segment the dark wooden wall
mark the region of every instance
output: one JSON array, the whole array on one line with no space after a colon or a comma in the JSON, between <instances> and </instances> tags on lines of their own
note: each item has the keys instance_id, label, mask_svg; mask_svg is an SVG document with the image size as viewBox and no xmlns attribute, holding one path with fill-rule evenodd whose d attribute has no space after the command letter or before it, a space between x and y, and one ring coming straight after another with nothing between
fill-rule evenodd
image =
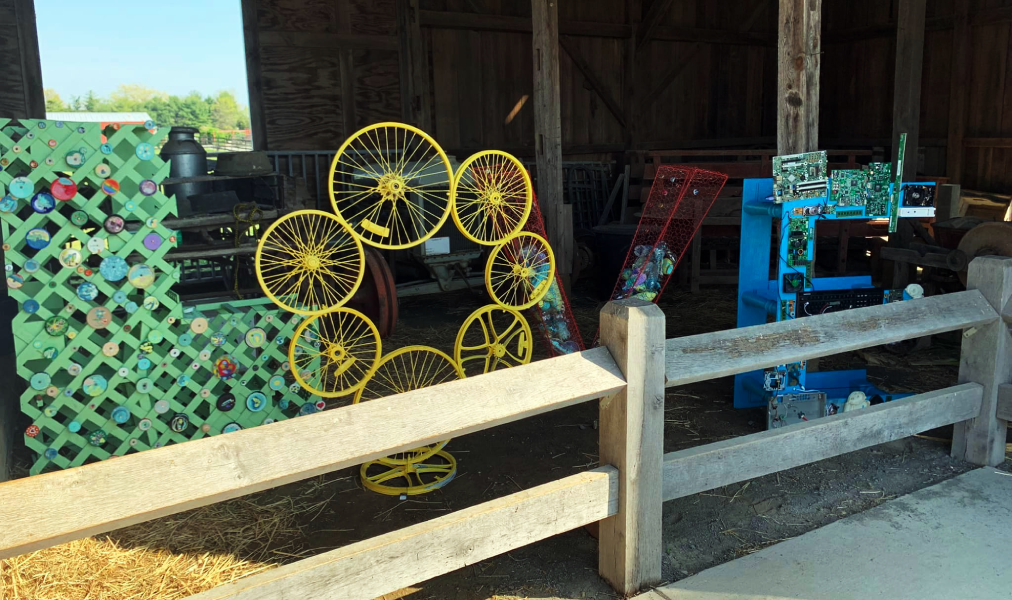
<instances>
[{"instance_id":1,"label":"dark wooden wall","mask_svg":"<svg viewBox=\"0 0 1012 600\"><path fill-rule=\"evenodd\" d=\"M773 147L775 130L777 0L559 0L563 152L569 156L615 156L627 150L715 147ZM247 28L255 125L262 122L266 147L273 150L333 150L355 129L377 121L410 119L411 98L402 98L402 80L411 75L398 25L410 0L243 0L247 15L255 15L255 26ZM481 149L503 149L525 157L533 154L532 63L529 0L416 0L427 81L430 131L445 149L461 157ZM921 170L930 175L945 175L952 94L962 94L966 104L962 136L955 137L965 187L998 191L1012 182L1012 95L1004 93L1012 63L1007 59L1012 38L1012 0L928 0L920 115ZM820 107L820 146L830 148L888 146L892 135L896 0L827 0L823 2L823 47ZM965 86L953 88L956 6L968 1L970 48Z\"/></svg>"},{"instance_id":2,"label":"dark wooden wall","mask_svg":"<svg viewBox=\"0 0 1012 600\"><path fill-rule=\"evenodd\" d=\"M0 56L4 56L0 63L0 116L10 118L45 118L45 106L33 0L0 0L0 27L3 31L0 35Z\"/></svg>"}]
</instances>

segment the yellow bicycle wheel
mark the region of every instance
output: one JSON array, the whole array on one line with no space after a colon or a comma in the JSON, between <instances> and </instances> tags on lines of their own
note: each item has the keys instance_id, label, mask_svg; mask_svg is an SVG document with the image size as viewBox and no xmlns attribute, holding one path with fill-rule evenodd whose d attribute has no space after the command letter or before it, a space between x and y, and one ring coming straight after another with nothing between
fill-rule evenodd
<instances>
[{"instance_id":1,"label":"yellow bicycle wheel","mask_svg":"<svg viewBox=\"0 0 1012 600\"><path fill-rule=\"evenodd\" d=\"M323 314L310 317L302 322L296 330L291 341L288 354L290 367L297 383L312 394L326 398L333 398L352 394L362 387L381 357L381 341L377 328L365 315L352 309L338 308Z\"/></svg>"},{"instance_id":2,"label":"yellow bicycle wheel","mask_svg":"<svg viewBox=\"0 0 1012 600\"><path fill-rule=\"evenodd\" d=\"M523 232L496 246L493 250L486 264L486 286L491 297L500 306L520 310L532 307L547 293L555 274L555 260L553 252L545 239L535 234Z\"/></svg>"},{"instance_id":3,"label":"yellow bicycle wheel","mask_svg":"<svg viewBox=\"0 0 1012 600\"><path fill-rule=\"evenodd\" d=\"M484 151L471 156L460 165L454 178L452 190L452 217L460 231L469 239L479 244L494 245L521 231L531 211L533 192L529 174L522 164L513 156L501 151Z\"/></svg>"},{"instance_id":4,"label":"yellow bicycle wheel","mask_svg":"<svg viewBox=\"0 0 1012 600\"><path fill-rule=\"evenodd\" d=\"M497 305L489 305L476 310L465 321L458 333L455 345L455 359L467 376L490 372L529 363L532 357L533 345L530 327L522 314L514 310L501 307Z\"/></svg>"},{"instance_id":5,"label":"yellow bicycle wheel","mask_svg":"<svg viewBox=\"0 0 1012 600\"><path fill-rule=\"evenodd\" d=\"M453 479L457 467L455 459L447 452L439 451L424 461L402 465L391 465L378 461L373 461L363 464L360 469L363 486L371 491L392 496L423 494L445 486Z\"/></svg>"},{"instance_id":6,"label":"yellow bicycle wheel","mask_svg":"<svg viewBox=\"0 0 1012 600\"><path fill-rule=\"evenodd\" d=\"M333 215L322 211L304 210L291 213L271 224L262 235L255 256L256 274L264 293L277 304L288 311L304 315L318 314L343 305L357 290L363 278L365 257L361 243L344 224Z\"/></svg>"},{"instance_id":7,"label":"yellow bicycle wheel","mask_svg":"<svg viewBox=\"0 0 1012 600\"><path fill-rule=\"evenodd\" d=\"M360 389L356 393L353 403L363 402L464 378L464 373L452 359L444 353L434 348L423 346L409 346L397 350L383 357ZM450 441L447 440L405 452L379 459L380 462L391 465L402 465L421 462L430 457L444 447Z\"/></svg>"},{"instance_id":8,"label":"yellow bicycle wheel","mask_svg":"<svg viewBox=\"0 0 1012 600\"><path fill-rule=\"evenodd\" d=\"M398 123L379 123L358 131L340 147L331 165L329 180L331 202L335 212L365 243L385 249L403 249L422 243L436 232L447 219L451 203L452 169L446 154L432 138L417 128Z\"/></svg>"}]
</instances>

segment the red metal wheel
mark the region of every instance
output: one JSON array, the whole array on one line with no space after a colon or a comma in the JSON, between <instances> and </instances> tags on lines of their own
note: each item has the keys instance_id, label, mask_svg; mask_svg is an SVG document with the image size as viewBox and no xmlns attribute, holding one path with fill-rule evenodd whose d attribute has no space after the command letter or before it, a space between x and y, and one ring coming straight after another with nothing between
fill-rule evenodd
<instances>
[{"instance_id":1,"label":"red metal wheel","mask_svg":"<svg viewBox=\"0 0 1012 600\"><path fill-rule=\"evenodd\" d=\"M398 315L398 305L397 294L393 274L389 266L379 251L369 247L365 247L365 273L359 289L347 304L348 307L355 309L367 316L376 326L381 338L386 338L393 333Z\"/></svg>"}]
</instances>

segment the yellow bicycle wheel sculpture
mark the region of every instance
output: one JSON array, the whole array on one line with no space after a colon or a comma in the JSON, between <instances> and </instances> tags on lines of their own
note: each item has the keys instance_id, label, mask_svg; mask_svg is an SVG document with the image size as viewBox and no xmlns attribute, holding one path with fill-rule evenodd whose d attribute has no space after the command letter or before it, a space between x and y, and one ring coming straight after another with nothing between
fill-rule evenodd
<instances>
[{"instance_id":1,"label":"yellow bicycle wheel sculpture","mask_svg":"<svg viewBox=\"0 0 1012 600\"><path fill-rule=\"evenodd\" d=\"M456 340L454 358L466 375L470 376L529 363L532 357L533 347L531 331L528 323L522 314L514 310L494 305L490 305L478 309L469 316L459 330Z\"/></svg>"},{"instance_id":2,"label":"yellow bicycle wheel sculpture","mask_svg":"<svg viewBox=\"0 0 1012 600\"><path fill-rule=\"evenodd\" d=\"M391 465L378 461L373 461L363 464L360 470L363 486L372 491L391 496L424 494L444 486L452 480L456 472L456 461L448 452L439 451L423 461L404 465Z\"/></svg>"},{"instance_id":3,"label":"yellow bicycle wheel sculpture","mask_svg":"<svg viewBox=\"0 0 1012 600\"><path fill-rule=\"evenodd\" d=\"M453 181L452 217L457 226L466 237L479 244L494 245L503 241L521 231L531 211L533 192L529 174L522 164L513 156L500 151L484 151L471 156L459 166Z\"/></svg>"},{"instance_id":4,"label":"yellow bicycle wheel sculpture","mask_svg":"<svg viewBox=\"0 0 1012 600\"><path fill-rule=\"evenodd\" d=\"M258 245L255 257L256 274L264 293L277 304L288 311L304 315L318 314L340 306L349 300L361 284L364 271L364 252L360 242L345 225L332 214L315 210L295 211L276 221L265 230Z\"/></svg>"},{"instance_id":5,"label":"yellow bicycle wheel sculpture","mask_svg":"<svg viewBox=\"0 0 1012 600\"><path fill-rule=\"evenodd\" d=\"M359 390L365 383L381 356L381 339L376 327L363 313L347 308L340 308L305 319L297 328L289 346L289 363L297 383L312 394L326 398L333 398L349 395Z\"/></svg>"},{"instance_id":6,"label":"yellow bicycle wheel sculpture","mask_svg":"<svg viewBox=\"0 0 1012 600\"><path fill-rule=\"evenodd\" d=\"M356 393L353 403L363 402L464 378L464 373L456 362L444 353L431 347L421 346L409 346L397 350L383 357L360 389ZM412 450L379 459L379 462L394 466L418 463L430 457L443 448L450 440L446 440ZM405 411L410 411L412 407L405 407Z\"/></svg>"},{"instance_id":7,"label":"yellow bicycle wheel sculpture","mask_svg":"<svg viewBox=\"0 0 1012 600\"><path fill-rule=\"evenodd\" d=\"M452 169L446 154L432 138L419 129L401 123L379 123L358 131L340 147L332 163L329 177L329 189L332 205L337 215L364 242L380 248L401 249L420 244L433 235L445 223L451 204Z\"/></svg>"},{"instance_id":8,"label":"yellow bicycle wheel sculpture","mask_svg":"<svg viewBox=\"0 0 1012 600\"><path fill-rule=\"evenodd\" d=\"M535 234L523 232L496 246L493 250L486 264L486 283L487 289L493 300L500 306L520 310L532 307L546 294L554 278L555 272L555 259L551 248L545 239Z\"/></svg>"}]
</instances>

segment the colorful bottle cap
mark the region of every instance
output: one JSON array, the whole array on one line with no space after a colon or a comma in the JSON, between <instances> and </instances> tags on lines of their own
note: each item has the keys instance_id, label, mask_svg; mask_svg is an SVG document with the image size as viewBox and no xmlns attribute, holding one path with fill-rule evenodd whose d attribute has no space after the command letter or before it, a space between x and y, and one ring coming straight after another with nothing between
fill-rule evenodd
<instances>
[{"instance_id":1,"label":"colorful bottle cap","mask_svg":"<svg viewBox=\"0 0 1012 600\"><path fill-rule=\"evenodd\" d=\"M185 334L180 335L177 339L178 344L182 346L188 346L192 343L193 339L192 335L188 333L183 333Z\"/></svg>"},{"instance_id":2,"label":"colorful bottle cap","mask_svg":"<svg viewBox=\"0 0 1012 600\"><path fill-rule=\"evenodd\" d=\"M152 120L146 120L143 125L145 129L150 130L157 128L156 127L156 123Z\"/></svg>"},{"instance_id":3,"label":"colorful bottle cap","mask_svg":"<svg viewBox=\"0 0 1012 600\"><path fill-rule=\"evenodd\" d=\"M107 249L107 242L106 238L96 236L89 239L86 245L88 250L93 254L99 254Z\"/></svg>"},{"instance_id":4,"label":"colorful bottle cap","mask_svg":"<svg viewBox=\"0 0 1012 600\"><path fill-rule=\"evenodd\" d=\"M142 195L147 196L152 196L158 192L158 186L153 180L147 179L140 182L139 186L139 190Z\"/></svg>"},{"instance_id":5,"label":"colorful bottle cap","mask_svg":"<svg viewBox=\"0 0 1012 600\"><path fill-rule=\"evenodd\" d=\"M42 214L47 214L53 211L56 206L56 200L52 195L46 192L39 192L32 197L30 204L35 212Z\"/></svg>"},{"instance_id":6,"label":"colorful bottle cap","mask_svg":"<svg viewBox=\"0 0 1012 600\"><path fill-rule=\"evenodd\" d=\"M59 410L53 405L48 405L50 406L46 406L43 412L47 417L55 417Z\"/></svg>"},{"instance_id":7,"label":"colorful bottle cap","mask_svg":"<svg viewBox=\"0 0 1012 600\"><path fill-rule=\"evenodd\" d=\"M136 204L132 201L128 201L124 204L123 208L128 212L133 212L136 208Z\"/></svg>"},{"instance_id":8,"label":"colorful bottle cap","mask_svg":"<svg viewBox=\"0 0 1012 600\"><path fill-rule=\"evenodd\" d=\"M184 432L189 425L189 420L188 416L181 414L176 414L170 422L170 428L173 432L180 433Z\"/></svg>"},{"instance_id":9,"label":"colorful bottle cap","mask_svg":"<svg viewBox=\"0 0 1012 600\"><path fill-rule=\"evenodd\" d=\"M81 365L76 363L72 363L67 366L67 371L70 375L75 377L81 373L82 369Z\"/></svg>"},{"instance_id":10,"label":"colorful bottle cap","mask_svg":"<svg viewBox=\"0 0 1012 600\"><path fill-rule=\"evenodd\" d=\"M0 212L9 214L14 212L18 209L18 204L17 199L13 196L9 194L5 194L0 200Z\"/></svg>"},{"instance_id":11,"label":"colorful bottle cap","mask_svg":"<svg viewBox=\"0 0 1012 600\"><path fill-rule=\"evenodd\" d=\"M246 402L247 409L253 412L259 412L266 408L268 404L267 396L262 392L251 392L247 397Z\"/></svg>"},{"instance_id":12,"label":"colorful bottle cap","mask_svg":"<svg viewBox=\"0 0 1012 600\"><path fill-rule=\"evenodd\" d=\"M71 223L79 227L86 225L88 222L88 216L86 212L79 210L73 212L70 217Z\"/></svg>"},{"instance_id":13,"label":"colorful bottle cap","mask_svg":"<svg viewBox=\"0 0 1012 600\"><path fill-rule=\"evenodd\" d=\"M85 393L92 397L96 397L104 393L108 387L108 382L103 375L94 374L84 379L82 387Z\"/></svg>"},{"instance_id":14,"label":"colorful bottle cap","mask_svg":"<svg viewBox=\"0 0 1012 600\"><path fill-rule=\"evenodd\" d=\"M155 150L153 145L146 142L141 142L135 148L135 154L139 159L147 161L152 159L155 155Z\"/></svg>"},{"instance_id":15,"label":"colorful bottle cap","mask_svg":"<svg viewBox=\"0 0 1012 600\"><path fill-rule=\"evenodd\" d=\"M51 461L56 459L58 456L58 450L54 448L47 448L44 452L44 456L46 459Z\"/></svg>"},{"instance_id":16,"label":"colorful bottle cap","mask_svg":"<svg viewBox=\"0 0 1012 600\"><path fill-rule=\"evenodd\" d=\"M59 354L59 350L54 347L46 347L42 352L43 356L47 359L51 360L55 358Z\"/></svg>"},{"instance_id":17,"label":"colorful bottle cap","mask_svg":"<svg viewBox=\"0 0 1012 600\"><path fill-rule=\"evenodd\" d=\"M100 147L100 150L102 154L108 155L112 154L113 150L113 148L111 144L107 143L103 143Z\"/></svg>"},{"instance_id":18,"label":"colorful bottle cap","mask_svg":"<svg viewBox=\"0 0 1012 600\"><path fill-rule=\"evenodd\" d=\"M227 341L227 336L222 332L214 332L210 337L210 343L216 347L220 347L224 345Z\"/></svg>"},{"instance_id":19,"label":"colorful bottle cap","mask_svg":"<svg viewBox=\"0 0 1012 600\"><path fill-rule=\"evenodd\" d=\"M83 164L84 160L84 154L77 150L73 150L68 152L65 156L65 160L67 164L72 167L79 167Z\"/></svg>"},{"instance_id":20,"label":"colorful bottle cap","mask_svg":"<svg viewBox=\"0 0 1012 600\"><path fill-rule=\"evenodd\" d=\"M48 231L42 228L33 228L28 231L25 237L26 243L31 249L40 250L45 248L51 243L51 236Z\"/></svg>"},{"instance_id":21,"label":"colorful bottle cap","mask_svg":"<svg viewBox=\"0 0 1012 600\"><path fill-rule=\"evenodd\" d=\"M69 178L65 177L60 177L51 184L50 189L53 196L60 201L68 201L74 198L77 193L78 189L76 182Z\"/></svg>"},{"instance_id":22,"label":"colorful bottle cap","mask_svg":"<svg viewBox=\"0 0 1012 600\"><path fill-rule=\"evenodd\" d=\"M157 344L163 341L164 337L160 331L154 330L148 333L147 340L153 344Z\"/></svg>"},{"instance_id":23,"label":"colorful bottle cap","mask_svg":"<svg viewBox=\"0 0 1012 600\"><path fill-rule=\"evenodd\" d=\"M87 282L79 284L76 290L76 295L82 300L89 302L95 300L99 293L99 289L94 283Z\"/></svg>"},{"instance_id":24,"label":"colorful bottle cap","mask_svg":"<svg viewBox=\"0 0 1012 600\"><path fill-rule=\"evenodd\" d=\"M75 433L79 432L82 426L79 422L75 421L71 421L68 425L68 429L71 433Z\"/></svg>"},{"instance_id":25,"label":"colorful bottle cap","mask_svg":"<svg viewBox=\"0 0 1012 600\"><path fill-rule=\"evenodd\" d=\"M61 265L66 268L72 268L76 269L83 261L83 256L80 250L72 248L65 248L59 254L58 259Z\"/></svg>"},{"instance_id":26,"label":"colorful bottle cap","mask_svg":"<svg viewBox=\"0 0 1012 600\"><path fill-rule=\"evenodd\" d=\"M28 259L24 264L24 270L29 273L33 273L37 272L40 268L39 262L33 259Z\"/></svg>"},{"instance_id":27,"label":"colorful bottle cap","mask_svg":"<svg viewBox=\"0 0 1012 600\"><path fill-rule=\"evenodd\" d=\"M208 322L206 318L198 317L191 322L190 327L191 331L199 335L205 332L208 328Z\"/></svg>"},{"instance_id":28,"label":"colorful bottle cap","mask_svg":"<svg viewBox=\"0 0 1012 600\"><path fill-rule=\"evenodd\" d=\"M143 244L145 248L151 251L155 251L162 245L163 241L160 235L156 233L152 233L145 236L143 240Z\"/></svg>"},{"instance_id":29,"label":"colorful bottle cap","mask_svg":"<svg viewBox=\"0 0 1012 600\"><path fill-rule=\"evenodd\" d=\"M273 390L279 391L285 389L285 380L283 376L278 375L270 378L269 383L269 387Z\"/></svg>"},{"instance_id":30,"label":"colorful bottle cap","mask_svg":"<svg viewBox=\"0 0 1012 600\"><path fill-rule=\"evenodd\" d=\"M205 361L209 360L211 356L211 352L208 350L204 350L199 353L198 358L203 361Z\"/></svg>"},{"instance_id":31,"label":"colorful bottle cap","mask_svg":"<svg viewBox=\"0 0 1012 600\"><path fill-rule=\"evenodd\" d=\"M119 407L114 408L111 414L112 418L115 422L119 424L123 424L127 422L130 418L131 414L128 408L121 406L117 406Z\"/></svg>"},{"instance_id":32,"label":"colorful bottle cap","mask_svg":"<svg viewBox=\"0 0 1012 600\"><path fill-rule=\"evenodd\" d=\"M30 380L30 384L32 388L38 391L43 391L50 385L51 379L49 374L42 372L33 375Z\"/></svg>"},{"instance_id":33,"label":"colorful bottle cap","mask_svg":"<svg viewBox=\"0 0 1012 600\"><path fill-rule=\"evenodd\" d=\"M147 418L143 418L138 423L138 429L142 431L146 431L150 429L152 425L152 421Z\"/></svg>"},{"instance_id":34,"label":"colorful bottle cap","mask_svg":"<svg viewBox=\"0 0 1012 600\"><path fill-rule=\"evenodd\" d=\"M19 274L9 274L6 278L8 288L13 289L19 289L23 286L24 282L24 277Z\"/></svg>"},{"instance_id":35,"label":"colorful bottle cap","mask_svg":"<svg viewBox=\"0 0 1012 600\"><path fill-rule=\"evenodd\" d=\"M135 287L140 289L144 289L151 286L155 281L155 272L151 267L145 264L137 264L130 267L127 277L129 282Z\"/></svg>"},{"instance_id":36,"label":"colorful bottle cap","mask_svg":"<svg viewBox=\"0 0 1012 600\"><path fill-rule=\"evenodd\" d=\"M127 299L127 294L121 290L115 291L112 297L113 301L119 304L123 304Z\"/></svg>"},{"instance_id":37,"label":"colorful bottle cap","mask_svg":"<svg viewBox=\"0 0 1012 600\"><path fill-rule=\"evenodd\" d=\"M215 361L215 370L217 374L221 379L226 380L231 379L236 373L238 369L238 364L232 356L224 356Z\"/></svg>"},{"instance_id":38,"label":"colorful bottle cap","mask_svg":"<svg viewBox=\"0 0 1012 600\"><path fill-rule=\"evenodd\" d=\"M146 371L151 367L151 361L146 358L140 358L137 365L139 370Z\"/></svg>"},{"instance_id":39,"label":"colorful bottle cap","mask_svg":"<svg viewBox=\"0 0 1012 600\"><path fill-rule=\"evenodd\" d=\"M46 333L54 337L63 335L69 330L69 324L68 319L61 315L53 316L47 319L44 326Z\"/></svg>"},{"instance_id":40,"label":"colorful bottle cap","mask_svg":"<svg viewBox=\"0 0 1012 600\"><path fill-rule=\"evenodd\" d=\"M109 196L113 196L120 191L120 185L118 181L110 178L104 181L101 188L102 192Z\"/></svg>"},{"instance_id":41,"label":"colorful bottle cap","mask_svg":"<svg viewBox=\"0 0 1012 600\"><path fill-rule=\"evenodd\" d=\"M251 348L260 348L267 342L267 333L263 328L255 327L248 330L245 335L245 343Z\"/></svg>"},{"instance_id":42,"label":"colorful bottle cap","mask_svg":"<svg viewBox=\"0 0 1012 600\"><path fill-rule=\"evenodd\" d=\"M181 375L177 377L176 384L180 387L185 387L190 381L190 377L187 375Z\"/></svg>"},{"instance_id":43,"label":"colorful bottle cap","mask_svg":"<svg viewBox=\"0 0 1012 600\"><path fill-rule=\"evenodd\" d=\"M103 259L99 267L99 271L101 275L106 281L115 282L121 280L128 275L129 269L127 262L119 256L112 255Z\"/></svg>"},{"instance_id":44,"label":"colorful bottle cap","mask_svg":"<svg viewBox=\"0 0 1012 600\"><path fill-rule=\"evenodd\" d=\"M40 306L36 300L32 299L27 299L24 303L22 307L25 312L29 314L34 314L39 310Z\"/></svg>"},{"instance_id":45,"label":"colorful bottle cap","mask_svg":"<svg viewBox=\"0 0 1012 600\"><path fill-rule=\"evenodd\" d=\"M33 424L26 428L25 434L27 437L34 438L40 433L40 429L37 425Z\"/></svg>"},{"instance_id":46,"label":"colorful bottle cap","mask_svg":"<svg viewBox=\"0 0 1012 600\"><path fill-rule=\"evenodd\" d=\"M108 342L102 346L102 353L106 356L111 357L115 356L119 353L120 347L118 343L112 342Z\"/></svg>"},{"instance_id":47,"label":"colorful bottle cap","mask_svg":"<svg viewBox=\"0 0 1012 600\"><path fill-rule=\"evenodd\" d=\"M103 429L99 429L92 432L89 436L89 444L93 446L100 447L106 443L107 439L107 434Z\"/></svg>"},{"instance_id":48,"label":"colorful bottle cap","mask_svg":"<svg viewBox=\"0 0 1012 600\"><path fill-rule=\"evenodd\" d=\"M230 393L226 393L218 398L216 402L216 407L221 411L227 412L231 410L235 407L236 403L235 396Z\"/></svg>"},{"instance_id":49,"label":"colorful bottle cap","mask_svg":"<svg viewBox=\"0 0 1012 600\"><path fill-rule=\"evenodd\" d=\"M111 174L112 171L110 166L104 163L100 163L94 168L94 172L97 177L104 179L108 178Z\"/></svg>"},{"instance_id":50,"label":"colorful bottle cap","mask_svg":"<svg viewBox=\"0 0 1012 600\"><path fill-rule=\"evenodd\" d=\"M143 305L144 308L149 311L153 311L158 309L160 305L159 301L156 297L152 296L148 296L144 298Z\"/></svg>"},{"instance_id":51,"label":"colorful bottle cap","mask_svg":"<svg viewBox=\"0 0 1012 600\"><path fill-rule=\"evenodd\" d=\"M86 321L89 326L95 329L106 329L112 321L112 314L110 310L104 307L94 307L87 312Z\"/></svg>"},{"instance_id":52,"label":"colorful bottle cap","mask_svg":"<svg viewBox=\"0 0 1012 600\"><path fill-rule=\"evenodd\" d=\"M125 220L121 216L113 214L106 218L103 224L105 230L112 234L117 234L121 232L125 229Z\"/></svg>"}]
</instances>

